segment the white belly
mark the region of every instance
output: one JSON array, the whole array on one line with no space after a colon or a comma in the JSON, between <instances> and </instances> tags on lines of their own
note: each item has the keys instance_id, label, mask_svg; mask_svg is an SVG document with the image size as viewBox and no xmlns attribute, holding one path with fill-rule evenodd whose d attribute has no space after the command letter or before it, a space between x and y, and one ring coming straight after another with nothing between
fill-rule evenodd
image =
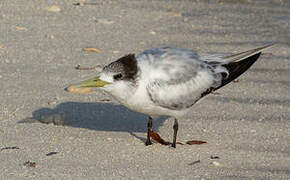
<instances>
[{"instance_id":1,"label":"white belly","mask_svg":"<svg viewBox=\"0 0 290 180\"><path fill-rule=\"evenodd\" d=\"M182 116L188 111L186 110L173 110L165 108L153 103L150 98L145 88L141 89L140 87L133 96L127 100L122 102L119 102L128 108L134 111L152 116L158 116L165 115L169 116L178 117Z\"/></svg>"}]
</instances>

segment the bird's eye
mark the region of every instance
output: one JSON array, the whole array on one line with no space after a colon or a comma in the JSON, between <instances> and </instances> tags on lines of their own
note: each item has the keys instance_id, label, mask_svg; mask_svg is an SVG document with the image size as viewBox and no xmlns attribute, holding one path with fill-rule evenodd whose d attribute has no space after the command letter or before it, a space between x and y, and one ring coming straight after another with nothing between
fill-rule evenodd
<instances>
[{"instance_id":1,"label":"bird's eye","mask_svg":"<svg viewBox=\"0 0 290 180\"><path fill-rule=\"evenodd\" d=\"M114 80L120 80L122 78L122 74L117 74L113 76Z\"/></svg>"}]
</instances>

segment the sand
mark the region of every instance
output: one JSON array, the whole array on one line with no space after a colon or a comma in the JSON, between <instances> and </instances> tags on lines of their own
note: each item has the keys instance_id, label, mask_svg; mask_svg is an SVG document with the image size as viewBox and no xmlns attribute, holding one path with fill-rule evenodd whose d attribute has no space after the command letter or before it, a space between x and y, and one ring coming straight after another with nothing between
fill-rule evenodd
<instances>
[{"instance_id":1,"label":"sand","mask_svg":"<svg viewBox=\"0 0 290 180\"><path fill-rule=\"evenodd\" d=\"M289 1L207 1L73 1L8 0L0 2L0 146L0 179L167 179L290 179L290 32L290 6ZM73 69L77 65L88 67L108 63L128 53L138 53L150 47L167 45L195 50L202 53L211 52L225 53L242 51L273 42L277 45L265 51L256 64L236 82L219 90L217 94L210 95L192 108L192 113L180 120L178 141L202 140L208 143L200 145L178 145L175 149L155 143L151 146L145 146L147 117L144 115L132 112L120 105L109 96L100 91L85 95L70 94L64 91L65 86L95 75L95 71L82 71ZM173 133L173 118L163 117L153 121L154 129L165 139L171 141ZM84 51L83 48L95 48L97 51ZM36 123L18 123L22 121Z\"/></svg>"}]
</instances>

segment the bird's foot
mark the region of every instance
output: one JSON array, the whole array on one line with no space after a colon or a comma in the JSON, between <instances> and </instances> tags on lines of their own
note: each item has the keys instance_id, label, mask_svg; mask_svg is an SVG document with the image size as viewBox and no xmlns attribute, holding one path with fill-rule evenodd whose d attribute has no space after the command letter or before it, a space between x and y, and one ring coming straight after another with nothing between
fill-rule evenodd
<instances>
[{"instance_id":1,"label":"bird's foot","mask_svg":"<svg viewBox=\"0 0 290 180\"><path fill-rule=\"evenodd\" d=\"M151 145L152 145L152 143L150 139L149 140L147 139L145 143L146 146Z\"/></svg>"},{"instance_id":2,"label":"bird's foot","mask_svg":"<svg viewBox=\"0 0 290 180\"><path fill-rule=\"evenodd\" d=\"M151 130L150 133L150 137L154 140L163 145L168 145L172 143L166 141L161 138L159 134Z\"/></svg>"}]
</instances>

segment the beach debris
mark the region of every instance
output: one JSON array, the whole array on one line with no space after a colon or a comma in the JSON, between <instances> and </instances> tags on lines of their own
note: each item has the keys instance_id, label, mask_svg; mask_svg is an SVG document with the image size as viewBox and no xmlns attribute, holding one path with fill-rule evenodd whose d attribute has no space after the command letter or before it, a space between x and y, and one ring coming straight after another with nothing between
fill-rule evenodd
<instances>
[{"instance_id":1,"label":"beach debris","mask_svg":"<svg viewBox=\"0 0 290 180\"><path fill-rule=\"evenodd\" d=\"M93 89L89 87L87 88L82 87L82 88L77 87L73 85L70 86L65 89L67 92L79 94L85 94L93 92Z\"/></svg>"},{"instance_id":2,"label":"beach debris","mask_svg":"<svg viewBox=\"0 0 290 180\"><path fill-rule=\"evenodd\" d=\"M150 34L155 35L156 35L156 32L155 31L151 31Z\"/></svg>"},{"instance_id":3,"label":"beach debris","mask_svg":"<svg viewBox=\"0 0 290 180\"><path fill-rule=\"evenodd\" d=\"M222 164L218 163L220 162L214 161L210 164L212 164L217 167L222 167Z\"/></svg>"},{"instance_id":4,"label":"beach debris","mask_svg":"<svg viewBox=\"0 0 290 180\"><path fill-rule=\"evenodd\" d=\"M198 145L203 144L208 142L197 140L190 140L192 141L187 141L186 144L191 145Z\"/></svg>"},{"instance_id":5,"label":"beach debris","mask_svg":"<svg viewBox=\"0 0 290 180\"><path fill-rule=\"evenodd\" d=\"M14 27L16 31L27 31L27 28L20 26L16 26Z\"/></svg>"},{"instance_id":6,"label":"beach debris","mask_svg":"<svg viewBox=\"0 0 290 180\"><path fill-rule=\"evenodd\" d=\"M110 102L112 100L108 99L100 99L100 101L105 102Z\"/></svg>"},{"instance_id":7,"label":"beach debris","mask_svg":"<svg viewBox=\"0 0 290 180\"><path fill-rule=\"evenodd\" d=\"M77 2L72 4L75 6L83 6L84 4L85 3Z\"/></svg>"},{"instance_id":8,"label":"beach debris","mask_svg":"<svg viewBox=\"0 0 290 180\"><path fill-rule=\"evenodd\" d=\"M47 34L46 33L45 38L50 39L54 39L56 37L52 34Z\"/></svg>"},{"instance_id":9,"label":"beach debris","mask_svg":"<svg viewBox=\"0 0 290 180\"><path fill-rule=\"evenodd\" d=\"M38 120L31 117L28 117L22 120L18 121L18 123L33 123L40 122Z\"/></svg>"},{"instance_id":10,"label":"beach debris","mask_svg":"<svg viewBox=\"0 0 290 180\"><path fill-rule=\"evenodd\" d=\"M182 13L180 12L169 12L170 15L174 17L181 17L182 15Z\"/></svg>"},{"instance_id":11,"label":"beach debris","mask_svg":"<svg viewBox=\"0 0 290 180\"><path fill-rule=\"evenodd\" d=\"M241 81L238 79L233 80L234 83L237 83Z\"/></svg>"},{"instance_id":12,"label":"beach debris","mask_svg":"<svg viewBox=\"0 0 290 180\"><path fill-rule=\"evenodd\" d=\"M57 154L59 152L50 152L45 155L48 156L49 156Z\"/></svg>"},{"instance_id":13,"label":"beach debris","mask_svg":"<svg viewBox=\"0 0 290 180\"><path fill-rule=\"evenodd\" d=\"M34 162L26 161L23 165L27 167L36 167L36 163Z\"/></svg>"},{"instance_id":14,"label":"beach debris","mask_svg":"<svg viewBox=\"0 0 290 180\"><path fill-rule=\"evenodd\" d=\"M83 51L92 52L99 53L101 51L99 49L93 48L84 48L82 49Z\"/></svg>"},{"instance_id":15,"label":"beach debris","mask_svg":"<svg viewBox=\"0 0 290 180\"><path fill-rule=\"evenodd\" d=\"M168 16L177 17L181 17L182 15L182 13L180 12L169 10L167 11L166 12L167 17Z\"/></svg>"},{"instance_id":16,"label":"beach debris","mask_svg":"<svg viewBox=\"0 0 290 180\"><path fill-rule=\"evenodd\" d=\"M211 154L210 159L221 159L217 156L212 155Z\"/></svg>"},{"instance_id":17,"label":"beach debris","mask_svg":"<svg viewBox=\"0 0 290 180\"><path fill-rule=\"evenodd\" d=\"M103 68L103 67L99 65L92 67L82 67L78 64L79 65L75 66L75 69L78 70L96 70L97 72L101 72Z\"/></svg>"},{"instance_id":18,"label":"beach debris","mask_svg":"<svg viewBox=\"0 0 290 180\"><path fill-rule=\"evenodd\" d=\"M58 100L57 98L53 98L53 100L48 102L47 104L50 105L56 105Z\"/></svg>"},{"instance_id":19,"label":"beach debris","mask_svg":"<svg viewBox=\"0 0 290 180\"><path fill-rule=\"evenodd\" d=\"M95 19L94 21L97 23L109 25L116 23L114 21L106 19Z\"/></svg>"},{"instance_id":20,"label":"beach debris","mask_svg":"<svg viewBox=\"0 0 290 180\"><path fill-rule=\"evenodd\" d=\"M92 70L96 67L82 67L78 64L76 67L75 65L75 69L80 70Z\"/></svg>"},{"instance_id":21,"label":"beach debris","mask_svg":"<svg viewBox=\"0 0 290 180\"><path fill-rule=\"evenodd\" d=\"M60 12L61 10L61 8L60 7L56 5L52 5L52 6L45 7L44 10L52 12Z\"/></svg>"},{"instance_id":22,"label":"beach debris","mask_svg":"<svg viewBox=\"0 0 290 180\"><path fill-rule=\"evenodd\" d=\"M83 6L85 2L85 0L78 0L74 3L73 4L73 5L78 6Z\"/></svg>"},{"instance_id":23,"label":"beach debris","mask_svg":"<svg viewBox=\"0 0 290 180\"><path fill-rule=\"evenodd\" d=\"M55 125L65 125L65 119L64 114L52 114L52 115L41 117L39 120L39 122L47 124L50 124L51 123Z\"/></svg>"},{"instance_id":24,"label":"beach debris","mask_svg":"<svg viewBox=\"0 0 290 180\"><path fill-rule=\"evenodd\" d=\"M85 0L78 0L77 2L73 3L74 6L78 6L91 5L97 5L98 3L89 2L85 2Z\"/></svg>"},{"instance_id":25,"label":"beach debris","mask_svg":"<svg viewBox=\"0 0 290 180\"><path fill-rule=\"evenodd\" d=\"M100 101L105 102L110 102L112 100L108 99L100 99Z\"/></svg>"},{"instance_id":26,"label":"beach debris","mask_svg":"<svg viewBox=\"0 0 290 180\"><path fill-rule=\"evenodd\" d=\"M198 160L193 162L188 164L189 165L193 165L197 164L201 162L202 161Z\"/></svg>"},{"instance_id":27,"label":"beach debris","mask_svg":"<svg viewBox=\"0 0 290 180\"><path fill-rule=\"evenodd\" d=\"M20 149L19 147L15 146L10 146L12 147L7 147L1 148L1 150L0 151L7 150Z\"/></svg>"}]
</instances>

